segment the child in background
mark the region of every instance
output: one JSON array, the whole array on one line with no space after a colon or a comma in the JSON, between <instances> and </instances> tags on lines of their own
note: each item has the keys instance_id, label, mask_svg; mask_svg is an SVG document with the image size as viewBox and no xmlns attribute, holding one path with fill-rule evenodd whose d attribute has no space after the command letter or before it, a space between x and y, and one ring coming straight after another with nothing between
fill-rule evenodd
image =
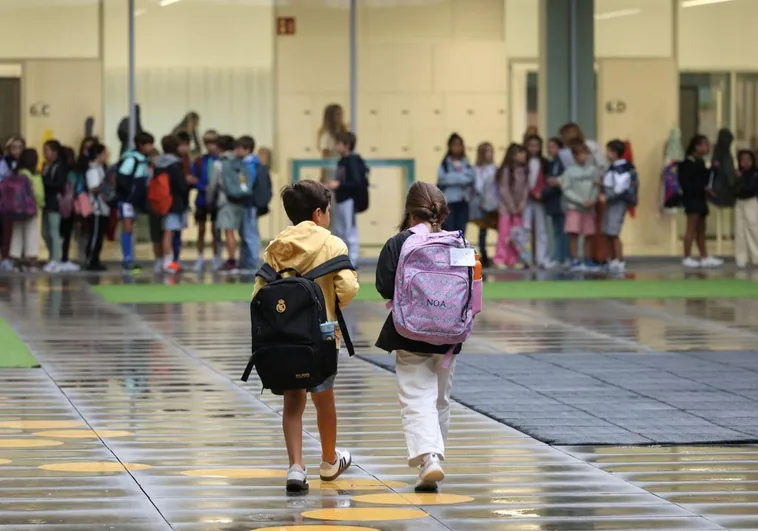
<instances>
[{"instance_id":1,"label":"child in background","mask_svg":"<svg viewBox=\"0 0 758 531\"><path fill-rule=\"evenodd\" d=\"M190 186L196 185L194 176L192 175L191 152L191 135L185 131L179 131L175 136L178 143L178 149L177 153L180 159L182 169ZM173 263L180 264L180 256L182 243L181 230L174 232L172 238Z\"/></svg>"},{"instance_id":2,"label":"child in background","mask_svg":"<svg viewBox=\"0 0 758 531\"><path fill-rule=\"evenodd\" d=\"M529 188L526 168L527 154L525 147L517 144L511 144L507 150L497 176L499 199L498 211L499 215L497 251L493 262L496 268L501 269L514 266L518 263L520 251L514 244L511 235L513 228L522 226L522 218L527 205Z\"/></svg>"},{"instance_id":3,"label":"child in background","mask_svg":"<svg viewBox=\"0 0 758 531\"><path fill-rule=\"evenodd\" d=\"M26 147L26 142L24 138L15 134L5 144L6 152L4 156L0 148L0 181L12 173L16 168L21 154ZM8 218L0 218L0 271L13 271L14 267L13 259L11 260L10 248L12 240L13 226L13 220ZM40 208L42 203L37 203Z\"/></svg>"},{"instance_id":4,"label":"child in background","mask_svg":"<svg viewBox=\"0 0 758 531\"><path fill-rule=\"evenodd\" d=\"M559 156L560 150L564 147L562 142L558 137L549 139L547 146L548 155L546 181L542 193L546 214L550 217L554 236L553 263L568 267L570 263L569 240L565 232L565 215L562 202L561 177L565 171L565 167Z\"/></svg>"},{"instance_id":5,"label":"child in background","mask_svg":"<svg viewBox=\"0 0 758 531\"><path fill-rule=\"evenodd\" d=\"M443 228L448 231L465 231L469 218L469 205L468 200L474 187L475 171L466 158L464 141L460 135L453 133L449 138L447 144L447 152L440 165L438 172L438 187L443 191L450 210L450 215L447 219Z\"/></svg>"},{"instance_id":6,"label":"child in background","mask_svg":"<svg viewBox=\"0 0 758 531\"><path fill-rule=\"evenodd\" d=\"M346 131L339 135L337 141L337 150L341 157L339 162L335 179L328 184L335 194L335 213L333 227L335 235L343 240L348 246L350 260L354 266L358 267L360 246L356 216L356 208L368 194L368 177L369 170L363 158L358 154L354 152L357 140L356 136L351 132Z\"/></svg>"},{"instance_id":7,"label":"child in background","mask_svg":"<svg viewBox=\"0 0 758 531\"><path fill-rule=\"evenodd\" d=\"M43 271L50 273L60 273L61 255L61 243L60 228L61 218L59 202L59 196L62 192L68 179L68 171L66 167L66 156L63 146L56 140L49 140L44 145L43 151L45 160L42 175L45 196L42 223L42 235L48 251L49 260Z\"/></svg>"},{"instance_id":8,"label":"child in background","mask_svg":"<svg viewBox=\"0 0 758 531\"><path fill-rule=\"evenodd\" d=\"M542 191L545 186L545 177L547 162L543 155L543 140L539 135L534 134L527 137L525 146L528 154L528 167L529 193L528 200L523 222L526 233L534 235L534 264L541 268L552 268L552 263L549 258L548 249L548 241L545 206L542 199Z\"/></svg>"},{"instance_id":9,"label":"child in background","mask_svg":"<svg viewBox=\"0 0 758 531\"><path fill-rule=\"evenodd\" d=\"M635 171L634 166L624 158L626 147L623 141L617 139L609 142L606 147L606 153L610 166L603 178L602 189L599 200L605 203L606 207L603 219L602 233L607 237L610 255L609 270L613 272L621 273L625 271L626 265L623 258L623 251L620 236L626 212L628 208L627 195L635 182L633 178Z\"/></svg>"},{"instance_id":10,"label":"child in background","mask_svg":"<svg viewBox=\"0 0 758 531\"><path fill-rule=\"evenodd\" d=\"M179 233L183 230L186 220L186 213L189 202L189 185L183 167L177 138L173 136L166 136L161 141L163 154L156 158L154 175L164 173L168 175L170 190L172 201L170 209L162 221L163 237L162 241L163 261L163 272L174 274L179 272L180 266L173 258L173 244L174 234Z\"/></svg>"},{"instance_id":11,"label":"child in background","mask_svg":"<svg viewBox=\"0 0 758 531\"><path fill-rule=\"evenodd\" d=\"M249 271L257 269L260 255L260 238L257 217L257 209L255 205L255 192L258 184L258 180L267 169L262 167L259 157L255 153L255 140L250 135L239 137L238 142L243 155L243 162L247 165L250 175L248 185L253 192L252 204L246 206L242 221L242 226L240 232L241 245L240 254L240 269Z\"/></svg>"},{"instance_id":12,"label":"child in background","mask_svg":"<svg viewBox=\"0 0 758 531\"><path fill-rule=\"evenodd\" d=\"M569 245L572 262L572 270L578 271L597 270L597 265L590 259L591 253L591 236L596 234L595 209L598 195L597 178L597 169L589 160L589 150L585 143L577 141L570 146L571 152L575 163L567 168L561 180L561 186L566 206L565 232L569 235ZM584 236L584 253L585 261L582 265L579 259L578 246L579 236Z\"/></svg>"},{"instance_id":13,"label":"child in background","mask_svg":"<svg viewBox=\"0 0 758 531\"><path fill-rule=\"evenodd\" d=\"M346 245L329 232L331 193L325 186L314 181L307 180L288 185L281 193L284 209L293 225L281 232L269 245L263 257L265 262L278 271L291 268L303 275L329 260L348 253ZM287 481L287 492L302 493L308 490L307 474L302 455L303 437L303 415L309 391L317 412L317 421L322 449L322 462L320 468L320 476L323 481L334 481L352 464L350 452L336 449L337 429L337 418L333 388L335 379L333 375L314 389L284 391L283 428L285 441L289 458ZM343 270L315 280L323 292L326 305L327 318L332 321L336 320L335 301L339 299L341 308L347 307L358 292L359 286L356 272L348 270ZM265 282L257 276L253 297Z\"/></svg>"},{"instance_id":14,"label":"child in background","mask_svg":"<svg viewBox=\"0 0 758 531\"><path fill-rule=\"evenodd\" d=\"M383 350L396 353L396 371L403 426L408 452L408 465L420 468L416 492L434 492L446 475L441 465L445 458L445 446L450 424L451 412L450 398L455 361L454 356L448 365L445 361L447 352L459 353L463 345L434 345L405 338L398 333L391 313L381 331L375 346ZM404 219L399 233L389 239L380 253L376 275L376 288L383 298L389 300L395 299L396 275L403 246L412 233L409 229L423 223L429 232L439 232L449 212L445 197L439 189L429 183L417 182L410 187L406 200ZM414 302L417 307L419 303L427 304L426 300Z\"/></svg>"},{"instance_id":15,"label":"child in background","mask_svg":"<svg viewBox=\"0 0 758 531\"><path fill-rule=\"evenodd\" d=\"M198 229L197 249L198 258L194 268L195 272L202 272L205 264L204 259L206 232L207 223L210 219L211 227L212 247L214 259L218 256L218 261L214 265L214 269L220 268L221 264L217 234L215 227L215 210L207 201L206 192L214 164L218 159L221 152L218 146L218 132L210 130L203 135L203 140L207 153L196 160L191 170L192 174L198 181L195 185L197 192L195 203L195 219Z\"/></svg>"},{"instance_id":16,"label":"child in background","mask_svg":"<svg viewBox=\"0 0 758 531\"><path fill-rule=\"evenodd\" d=\"M94 143L84 152L87 159L86 183L90 194L90 201L93 207L93 214L91 222L91 233L86 246L86 269L90 271L99 272L107 269L100 259L101 250L110 212L110 207L101 195L101 187L106 178L105 163L107 156L107 151L105 146L99 143Z\"/></svg>"},{"instance_id":17,"label":"child in background","mask_svg":"<svg viewBox=\"0 0 758 531\"><path fill-rule=\"evenodd\" d=\"M59 198L59 206L62 201L68 202L70 210L64 214L64 208L61 208L60 234L61 240L61 261L59 265L60 272L78 272L81 268L78 264L74 263L70 260L70 256L71 242L77 218L76 214L73 208L73 204L77 182L81 177L77 168L77 156L73 148L64 145L65 163L68 183L64 187Z\"/></svg>"},{"instance_id":18,"label":"child in background","mask_svg":"<svg viewBox=\"0 0 758 531\"><path fill-rule=\"evenodd\" d=\"M740 150L738 157L739 169L735 185L735 191L737 199L735 207L735 260L738 268L745 268L749 262L758 267L758 171L754 152L750 150Z\"/></svg>"},{"instance_id":19,"label":"child in background","mask_svg":"<svg viewBox=\"0 0 758 531\"><path fill-rule=\"evenodd\" d=\"M39 214L29 219L14 221L10 249L10 254L15 261L18 268L29 272L37 271L37 261L39 250ZM26 179L33 193L39 211L41 211L45 200L45 193L42 178L37 172L39 161L38 152L33 149L24 149L16 161L14 172Z\"/></svg>"},{"instance_id":20,"label":"child in background","mask_svg":"<svg viewBox=\"0 0 758 531\"><path fill-rule=\"evenodd\" d=\"M475 170L475 179L473 193L470 202L470 214L472 221L479 226L479 243L481 263L485 267L489 267L490 261L488 256L486 243L488 229L497 229L497 212L499 201L496 179L497 175L497 167L494 161L494 149L491 143L485 142L478 146Z\"/></svg>"}]
</instances>

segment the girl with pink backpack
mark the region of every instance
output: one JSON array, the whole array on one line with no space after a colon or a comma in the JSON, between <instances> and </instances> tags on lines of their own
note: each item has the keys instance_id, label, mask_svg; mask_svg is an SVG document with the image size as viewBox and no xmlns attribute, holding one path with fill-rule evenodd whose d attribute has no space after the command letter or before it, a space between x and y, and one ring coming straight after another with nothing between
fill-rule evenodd
<instances>
[{"instance_id":1,"label":"girl with pink backpack","mask_svg":"<svg viewBox=\"0 0 758 531\"><path fill-rule=\"evenodd\" d=\"M376 288L392 310L375 345L382 350L396 353L396 370L402 419L408 451L409 466L420 468L416 492L436 492L445 475L442 464L445 458L445 442L449 428L451 412L450 396L456 355L472 332L474 314L481 310L481 281L474 281L475 251L469 247L460 231L446 232L440 230L450 212L443 192L431 184L416 181L410 188L406 199L404 219L399 233L388 240L380 254L376 276Z\"/></svg>"}]
</instances>

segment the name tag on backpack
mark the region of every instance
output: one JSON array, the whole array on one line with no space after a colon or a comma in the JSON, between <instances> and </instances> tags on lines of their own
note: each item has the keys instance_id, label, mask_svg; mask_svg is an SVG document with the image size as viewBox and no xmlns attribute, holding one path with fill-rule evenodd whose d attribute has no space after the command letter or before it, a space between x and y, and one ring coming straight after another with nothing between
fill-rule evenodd
<instances>
[{"instance_id":1,"label":"name tag on backpack","mask_svg":"<svg viewBox=\"0 0 758 531\"><path fill-rule=\"evenodd\" d=\"M474 267L476 264L475 250L470 248L450 248L450 265L454 267Z\"/></svg>"}]
</instances>

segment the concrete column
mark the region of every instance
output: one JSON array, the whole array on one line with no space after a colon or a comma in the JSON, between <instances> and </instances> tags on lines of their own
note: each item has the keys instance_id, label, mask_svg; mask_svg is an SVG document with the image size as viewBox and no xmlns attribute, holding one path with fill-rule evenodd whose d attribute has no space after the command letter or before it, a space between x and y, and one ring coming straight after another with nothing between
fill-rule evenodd
<instances>
[{"instance_id":1,"label":"concrete column","mask_svg":"<svg viewBox=\"0 0 758 531\"><path fill-rule=\"evenodd\" d=\"M540 39L539 108L543 136L554 136L560 127L567 122L578 122L589 139L596 136L596 89L594 47L594 0L539 0Z\"/></svg>"}]
</instances>

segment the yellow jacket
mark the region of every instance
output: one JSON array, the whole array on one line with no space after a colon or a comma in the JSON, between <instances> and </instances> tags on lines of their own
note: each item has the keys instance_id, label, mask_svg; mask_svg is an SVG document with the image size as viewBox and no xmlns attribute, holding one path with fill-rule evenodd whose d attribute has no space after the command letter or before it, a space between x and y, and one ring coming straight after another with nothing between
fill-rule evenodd
<instances>
[{"instance_id":1,"label":"yellow jacket","mask_svg":"<svg viewBox=\"0 0 758 531\"><path fill-rule=\"evenodd\" d=\"M348 250L346 244L327 230L310 221L306 221L294 226L290 226L279 234L268 246L263 257L264 261L277 271L291 267L303 275L325 262L340 255L348 255ZM327 316L329 320L336 320L335 305L335 296L339 298L341 308L346 307L358 293L359 285L356 272L347 270L324 276L316 281L323 291L326 304ZM257 277L253 293L253 297L265 283L261 278Z\"/></svg>"}]
</instances>

